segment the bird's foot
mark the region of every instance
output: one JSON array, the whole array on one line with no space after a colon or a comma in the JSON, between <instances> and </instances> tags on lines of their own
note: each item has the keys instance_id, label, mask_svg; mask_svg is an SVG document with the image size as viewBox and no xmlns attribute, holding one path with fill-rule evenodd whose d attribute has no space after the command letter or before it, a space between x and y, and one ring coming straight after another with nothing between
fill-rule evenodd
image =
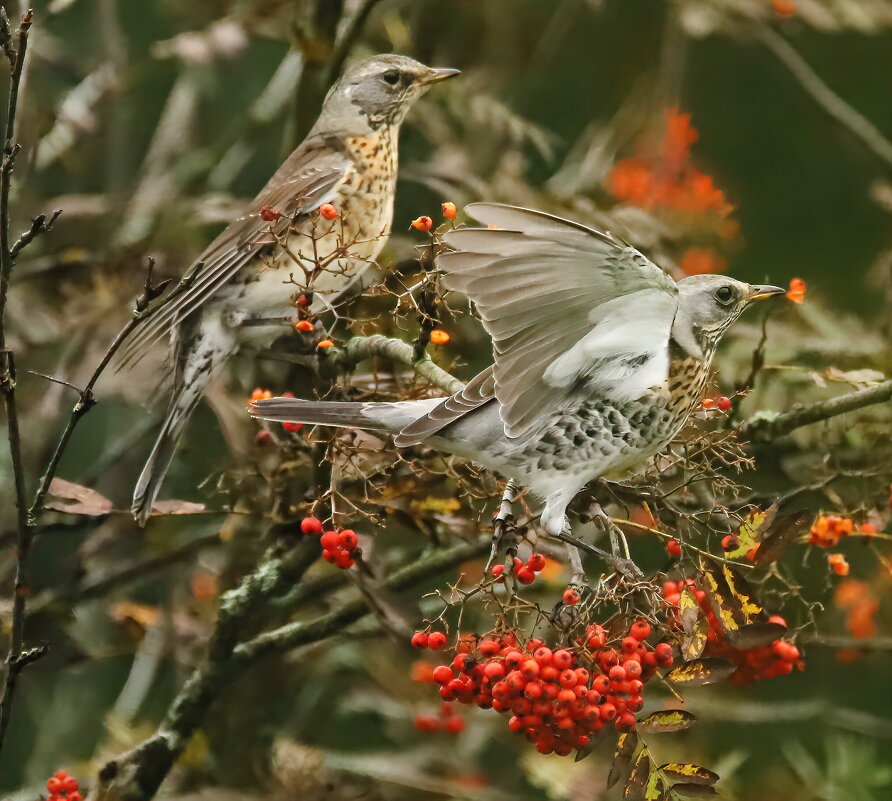
<instances>
[{"instance_id":1,"label":"bird's foot","mask_svg":"<svg viewBox=\"0 0 892 801\"><path fill-rule=\"evenodd\" d=\"M619 527L615 525L611 519L603 510L599 503L595 502L590 508L589 513L591 517L603 530L607 532L610 538L612 552L615 557L631 561L630 553L627 540L624 533Z\"/></svg>"},{"instance_id":2,"label":"bird's foot","mask_svg":"<svg viewBox=\"0 0 892 801\"><path fill-rule=\"evenodd\" d=\"M513 503L515 499L517 490L516 486L510 479L505 486L497 513L494 518L493 534L490 554L485 569L488 573L500 550L504 549L509 559L513 560L517 549L517 535L513 510Z\"/></svg>"}]
</instances>

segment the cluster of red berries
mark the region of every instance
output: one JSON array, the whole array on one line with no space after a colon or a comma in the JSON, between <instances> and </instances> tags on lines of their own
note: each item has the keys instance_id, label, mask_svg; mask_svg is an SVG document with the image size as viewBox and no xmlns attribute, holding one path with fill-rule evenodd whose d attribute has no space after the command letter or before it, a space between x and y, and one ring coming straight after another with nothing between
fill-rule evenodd
<instances>
[{"instance_id":1,"label":"cluster of red berries","mask_svg":"<svg viewBox=\"0 0 892 801\"><path fill-rule=\"evenodd\" d=\"M446 646L447 642L446 634L440 631L425 632L423 631L416 631L411 638L411 645L416 648L421 649L429 648L436 651L442 650Z\"/></svg>"},{"instance_id":2,"label":"cluster of red berries","mask_svg":"<svg viewBox=\"0 0 892 801\"><path fill-rule=\"evenodd\" d=\"M257 388L253 390L250 400L253 401L269 399L273 397L272 391L267 389ZM282 424L283 429L292 433L298 433L302 428L302 423L284 422ZM270 439L269 433L263 434L264 429L262 429L255 438L256 443L260 445L266 444ZM294 393L290 392L284 392L280 397L295 397Z\"/></svg>"},{"instance_id":3,"label":"cluster of red berries","mask_svg":"<svg viewBox=\"0 0 892 801\"><path fill-rule=\"evenodd\" d=\"M79 790L79 784L76 778L68 774L68 772L60 769L55 772L46 782L46 786L48 793L48 797L47 801L81 801L82 796Z\"/></svg>"},{"instance_id":4,"label":"cluster of red berries","mask_svg":"<svg viewBox=\"0 0 892 801\"><path fill-rule=\"evenodd\" d=\"M302 532L307 535L320 537L320 544L322 548L322 559L343 569L350 569L361 554L361 550L358 546L358 538L354 530L348 529L323 531L322 521L314 517L309 517L302 520L300 526Z\"/></svg>"},{"instance_id":5,"label":"cluster of red berries","mask_svg":"<svg viewBox=\"0 0 892 801\"><path fill-rule=\"evenodd\" d=\"M718 398L704 398L702 401L702 407L706 410L710 410L716 407L719 411L726 412L732 408L732 400L726 396L721 396Z\"/></svg>"},{"instance_id":6,"label":"cluster of red berries","mask_svg":"<svg viewBox=\"0 0 892 801\"><path fill-rule=\"evenodd\" d=\"M540 639L532 638L522 647L513 632L480 639L462 638L452 663L433 668L432 677L440 686L439 695L444 702L456 701L509 714L508 728L527 737L540 752L565 756L587 745L591 734L611 723L618 731L629 731L636 726L635 714L643 707L643 686L659 666L668 667L673 663L672 647L667 643L660 643L652 649L644 642L651 633L650 623L640 620L633 623L618 648L608 647L606 631L599 625L588 625L584 636L576 637L576 646L553 650Z\"/></svg>"},{"instance_id":7,"label":"cluster of red berries","mask_svg":"<svg viewBox=\"0 0 892 801\"><path fill-rule=\"evenodd\" d=\"M452 703L443 701L440 706L440 716L421 714L414 716L414 726L418 731L427 732L445 731L457 735L465 729L465 720L456 714Z\"/></svg>"},{"instance_id":8,"label":"cluster of red berries","mask_svg":"<svg viewBox=\"0 0 892 801\"><path fill-rule=\"evenodd\" d=\"M518 557L514 557L513 564L513 572L519 583L526 585L531 584L535 579L537 574L543 570L546 564L546 557L540 553L532 553L525 563ZM493 577L498 578L503 577L505 568L504 564L497 564L492 567L490 572Z\"/></svg>"},{"instance_id":9,"label":"cluster of red berries","mask_svg":"<svg viewBox=\"0 0 892 801\"><path fill-rule=\"evenodd\" d=\"M669 607L678 607L682 591L689 589L693 594L708 623L707 640L703 653L708 656L724 658L736 666L736 670L728 678L729 683L739 686L790 673L795 669L804 671L804 663L796 646L784 640L778 639L767 645L755 648L741 649L732 646L727 640L710 605L705 591L697 587L694 579L686 578L678 581L667 580L663 585L663 599ZM768 621L786 627L786 622L781 616L770 616ZM677 625L681 624L670 615L668 622Z\"/></svg>"}]
</instances>

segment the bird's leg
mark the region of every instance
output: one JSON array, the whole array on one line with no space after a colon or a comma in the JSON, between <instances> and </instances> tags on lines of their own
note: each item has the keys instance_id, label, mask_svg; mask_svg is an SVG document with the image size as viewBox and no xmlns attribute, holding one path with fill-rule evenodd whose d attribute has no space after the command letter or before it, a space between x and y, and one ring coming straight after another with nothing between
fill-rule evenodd
<instances>
[{"instance_id":1,"label":"bird's leg","mask_svg":"<svg viewBox=\"0 0 892 801\"><path fill-rule=\"evenodd\" d=\"M594 521L604 530L609 534L611 545L611 549L614 555L619 558L631 559L627 540L623 531L613 523L609 517L603 510L599 503L593 502L589 510L589 514Z\"/></svg>"},{"instance_id":2,"label":"bird's leg","mask_svg":"<svg viewBox=\"0 0 892 801\"><path fill-rule=\"evenodd\" d=\"M565 545L571 572L570 584L581 585L586 584L586 575L583 566L580 552L576 545L569 542L565 541ZM572 536L572 530L568 519L566 519L565 526L566 532Z\"/></svg>"},{"instance_id":3,"label":"bird's leg","mask_svg":"<svg viewBox=\"0 0 892 801\"><path fill-rule=\"evenodd\" d=\"M513 513L513 503L515 499L517 488L513 481L509 480L505 486L499 507L494 519L493 535L490 554L485 570L489 571L500 549L504 545L508 559L512 560L516 553L516 538L515 519ZM510 542L507 541L510 536Z\"/></svg>"}]
</instances>

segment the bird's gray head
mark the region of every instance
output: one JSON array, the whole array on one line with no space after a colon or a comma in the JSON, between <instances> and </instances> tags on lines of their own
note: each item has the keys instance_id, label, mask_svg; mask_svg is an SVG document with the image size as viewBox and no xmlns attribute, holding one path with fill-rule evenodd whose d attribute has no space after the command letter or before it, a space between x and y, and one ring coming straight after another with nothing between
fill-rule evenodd
<instances>
[{"instance_id":1,"label":"bird's gray head","mask_svg":"<svg viewBox=\"0 0 892 801\"><path fill-rule=\"evenodd\" d=\"M715 345L727 329L753 301L785 293L783 288L766 285L751 285L722 275L695 275L680 280L677 285L679 293L679 312L672 332L680 341L684 336L683 327L689 327L700 348L704 350ZM681 342L687 346L692 343Z\"/></svg>"},{"instance_id":2,"label":"bird's gray head","mask_svg":"<svg viewBox=\"0 0 892 801\"><path fill-rule=\"evenodd\" d=\"M316 130L322 128L354 131L358 134L376 130L383 125L397 126L402 122L412 105L436 82L459 74L459 70L443 68L431 68L406 56L386 54L372 57L355 63L348 67L327 94Z\"/></svg>"}]
</instances>

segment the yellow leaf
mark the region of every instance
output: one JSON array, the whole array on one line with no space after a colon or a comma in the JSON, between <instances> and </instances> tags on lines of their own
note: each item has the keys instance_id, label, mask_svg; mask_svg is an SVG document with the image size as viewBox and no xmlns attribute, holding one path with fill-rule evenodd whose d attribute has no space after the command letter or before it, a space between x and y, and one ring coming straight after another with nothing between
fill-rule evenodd
<instances>
[{"instance_id":1,"label":"yellow leaf","mask_svg":"<svg viewBox=\"0 0 892 801\"><path fill-rule=\"evenodd\" d=\"M637 724L637 730L643 734L656 733L667 733L687 729L698 721L696 716L685 710L666 710L653 713Z\"/></svg>"},{"instance_id":2,"label":"yellow leaf","mask_svg":"<svg viewBox=\"0 0 892 801\"><path fill-rule=\"evenodd\" d=\"M668 763L660 766L659 771L672 780L690 783L701 784L713 784L719 780L718 774L700 766L690 763Z\"/></svg>"},{"instance_id":3,"label":"yellow leaf","mask_svg":"<svg viewBox=\"0 0 892 801\"><path fill-rule=\"evenodd\" d=\"M735 666L726 660L713 657L706 657L687 662L673 669L666 677L671 682L678 684L686 684L692 686L708 684L723 680L735 670Z\"/></svg>"}]
</instances>

